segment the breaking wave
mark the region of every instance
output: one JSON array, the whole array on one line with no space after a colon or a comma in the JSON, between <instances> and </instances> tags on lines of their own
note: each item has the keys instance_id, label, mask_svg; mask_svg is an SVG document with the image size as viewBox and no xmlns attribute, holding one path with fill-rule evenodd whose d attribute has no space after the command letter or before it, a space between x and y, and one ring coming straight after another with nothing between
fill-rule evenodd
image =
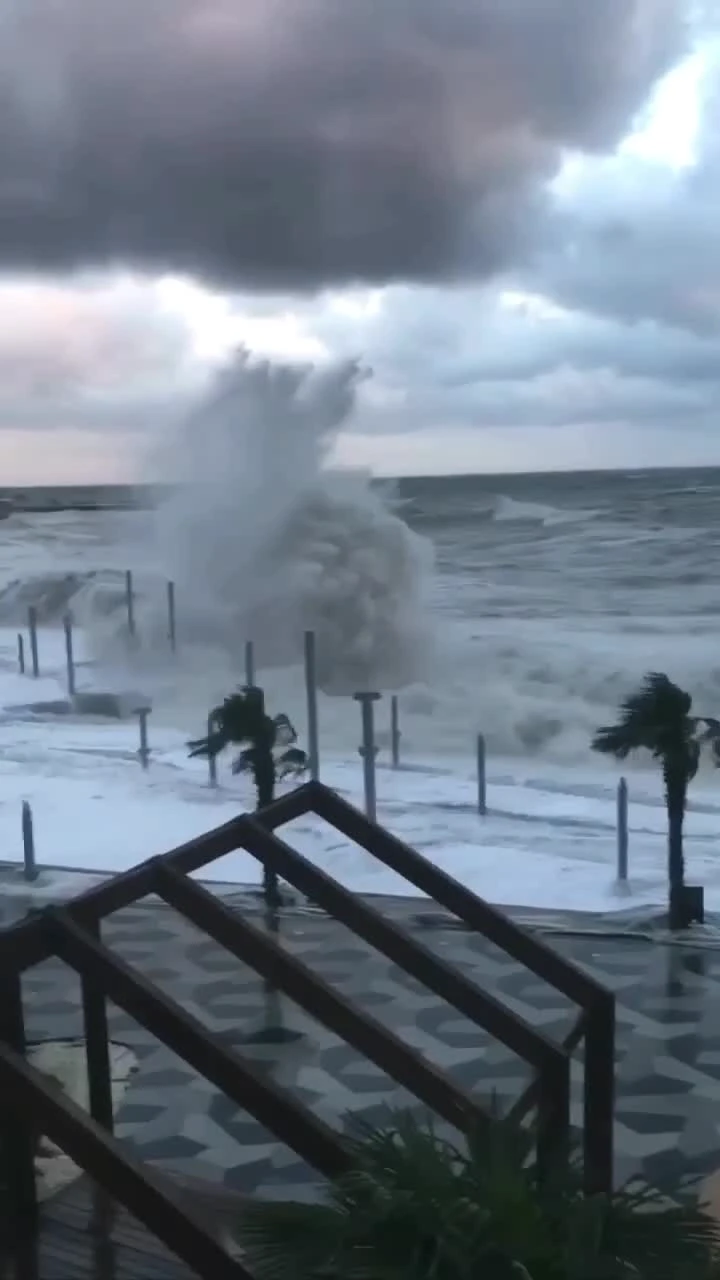
<instances>
[{"instance_id":1,"label":"breaking wave","mask_svg":"<svg viewBox=\"0 0 720 1280\"><path fill-rule=\"evenodd\" d=\"M351 416L363 372L355 362L340 363L320 369L256 361L243 352L224 371L207 402L164 441L165 470L172 468L180 483L174 495L157 511L156 528L160 560L183 597L186 635L199 641L219 643L239 658L247 639L253 639L268 665L296 660L306 628L316 632L319 674L323 687L334 692L401 687L423 675L432 645L432 625L428 599L433 569L432 543L411 530L384 495L372 488L363 472L339 472L330 465L332 447Z\"/></svg>"},{"instance_id":2,"label":"breaking wave","mask_svg":"<svg viewBox=\"0 0 720 1280\"><path fill-rule=\"evenodd\" d=\"M582 522L594 518L598 513L590 510L570 509L562 509L549 505L522 501L500 494L495 500L492 507L492 519L497 522L519 522L524 521L537 522L547 528L560 524Z\"/></svg>"}]
</instances>

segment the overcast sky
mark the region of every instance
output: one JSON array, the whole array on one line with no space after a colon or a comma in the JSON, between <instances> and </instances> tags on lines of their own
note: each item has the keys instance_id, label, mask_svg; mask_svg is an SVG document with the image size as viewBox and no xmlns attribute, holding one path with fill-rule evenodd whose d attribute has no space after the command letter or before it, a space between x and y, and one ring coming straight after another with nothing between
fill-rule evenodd
<instances>
[{"instance_id":1,"label":"overcast sky","mask_svg":"<svg viewBox=\"0 0 720 1280\"><path fill-rule=\"evenodd\" d=\"M338 455L388 474L720 463L720 13L690 0L356 0L18 0L6 0L0 12L0 485L131 479L154 431L196 402L218 366L239 343L268 356L316 361L356 355L372 371Z\"/></svg>"}]
</instances>

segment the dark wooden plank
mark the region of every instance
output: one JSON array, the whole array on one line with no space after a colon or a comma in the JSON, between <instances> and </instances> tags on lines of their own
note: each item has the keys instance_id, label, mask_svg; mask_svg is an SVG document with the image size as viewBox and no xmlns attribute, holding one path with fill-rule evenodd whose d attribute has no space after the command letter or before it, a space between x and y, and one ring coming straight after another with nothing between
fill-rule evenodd
<instances>
[{"instance_id":1,"label":"dark wooden plank","mask_svg":"<svg viewBox=\"0 0 720 1280\"><path fill-rule=\"evenodd\" d=\"M199 1274L214 1277L212 1269L199 1273L183 1263L122 1206L112 1201L87 1177L81 1177L41 1206L38 1229L22 1248L0 1254L0 1274L4 1280L16 1280L11 1264L11 1258L19 1265L17 1280L194 1280ZM234 1240L246 1200L245 1196L204 1180L173 1174L161 1174L157 1179L181 1210L199 1220L219 1244ZM105 1205L105 1212L99 1212L99 1205Z\"/></svg>"},{"instance_id":2,"label":"dark wooden plank","mask_svg":"<svg viewBox=\"0 0 720 1280\"><path fill-rule=\"evenodd\" d=\"M43 1206L43 1222L59 1223L77 1231L85 1231L89 1222L93 1231L95 1221L103 1223L102 1233L111 1242L164 1259L170 1256L165 1246L152 1235L118 1203L110 1201L88 1177L81 1177ZM172 1172L154 1170L158 1182L179 1207L199 1221L215 1240L222 1242L233 1238L249 1199L247 1195L208 1180ZM106 1206L105 1213L98 1213L98 1201Z\"/></svg>"}]
</instances>

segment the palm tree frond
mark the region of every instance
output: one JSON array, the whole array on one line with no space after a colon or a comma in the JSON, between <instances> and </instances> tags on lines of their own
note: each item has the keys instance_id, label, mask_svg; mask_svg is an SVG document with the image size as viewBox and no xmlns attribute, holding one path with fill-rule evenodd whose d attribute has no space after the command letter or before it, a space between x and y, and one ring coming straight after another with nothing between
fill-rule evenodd
<instances>
[{"instance_id":1,"label":"palm tree frond","mask_svg":"<svg viewBox=\"0 0 720 1280\"><path fill-rule=\"evenodd\" d=\"M252 741L266 731L266 718L263 690L252 686L247 686L225 699L221 705L213 711L212 715L230 742L238 743Z\"/></svg>"},{"instance_id":2,"label":"palm tree frond","mask_svg":"<svg viewBox=\"0 0 720 1280\"><path fill-rule=\"evenodd\" d=\"M216 731L202 738L191 741L187 743L190 758L201 757L214 757L221 753L224 748L228 745L228 739L222 731Z\"/></svg>"},{"instance_id":3,"label":"palm tree frond","mask_svg":"<svg viewBox=\"0 0 720 1280\"><path fill-rule=\"evenodd\" d=\"M274 717L273 722L275 729L275 739L274 746L279 747L290 746L297 741L297 733L292 723L287 715L280 714Z\"/></svg>"},{"instance_id":4,"label":"palm tree frond","mask_svg":"<svg viewBox=\"0 0 720 1280\"><path fill-rule=\"evenodd\" d=\"M626 698L620 709L618 723L598 730L592 742L593 749L621 760L636 750L645 749L661 760L672 758L687 771L687 776L691 777L697 757L691 744L695 738L697 721L690 716L692 697L662 673L652 672L646 676L640 689Z\"/></svg>"},{"instance_id":5,"label":"palm tree frond","mask_svg":"<svg viewBox=\"0 0 720 1280\"><path fill-rule=\"evenodd\" d=\"M276 758L276 763L278 778L282 779L289 776L296 776L301 775L307 771L309 763L307 753L298 747L290 747Z\"/></svg>"},{"instance_id":6,"label":"palm tree frond","mask_svg":"<svg viewBox=\"0 0 720 1280\"><path fill-rule=\"evenodd\" d=\"M712 717L698 717L695 723L695 739L699 746L709 746L713 762L716 766L720 765L720 720Z\"/></svg>"},{"instance_id":7,"label":"palm tree frond","mask_svg":"<svg viewBox=\"0 0 720 1280\"><path fill-rule=\"evenodd\" d=\"M244 773L253 773L257 765L257 753L255 749L251 747L245 749L237 754L233 760L231 768L232 775L238 775Z\"/></svg>"},{"instance_id":8,"label":"palm tree frond","mask_svg":"<svg viewBox=\"0 0 720 1280\"><path fill-rule=\"evenodd\" d=\"M592 749L601 753L611 755L619 760L624 760L633 750L638 749L644 744L634 735L629 734L625 726L619 724L612 726L607 726L599 728L592 740Z\"/></svg>"},{"instance_id":9,"label":"palm tree frond","mask_svg":"<svg viewBox=\"0 0 720 1280\"><path fill-rule=\"evenodd\" d=\"M341 1253L346 1241L346 1229L341 1217L331 1207L323 1205L265 1202L248 1199L243 1215L241 1229L243 1247L252 1254L253 1272L260 1280L304 1280L321 1274L328 1261Z\"/></svg>"}]
</instances>

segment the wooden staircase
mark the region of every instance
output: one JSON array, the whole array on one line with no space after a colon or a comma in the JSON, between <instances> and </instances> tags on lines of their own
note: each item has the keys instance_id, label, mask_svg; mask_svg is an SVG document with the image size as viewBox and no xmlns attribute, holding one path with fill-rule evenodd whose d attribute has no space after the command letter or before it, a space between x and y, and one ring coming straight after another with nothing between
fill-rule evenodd
<instances>
[{"instance_id":1,"label":"wooden staircase","mask_svg":"<svg viewBox=\"0 0 720 1280\"><path fill-rule=\"evenodd\" d=\"M546 1169L566 1155L570 1136L570 1061L575 1048L584 1045L582 1140L586 1190L608 1190L612 1184L615 1014L614 997L595 980L317 782L310 782L256 814L244 815L167 854L146 861L61 906L51 906L0 933L0 1128L3 1186L1 1280L115 1280L184 1280L188 1276L240 1280L249 1273L226 1249L222 1231L208 1228L208 1213L192 1213L198 1198L179 1193L177 1184L134 1159L113 1136L107 1001L124 1010L321 1174L332 1180L348 1168L349 1156L342 1136L103 944L102 921L152 893L384 1071L438 1116L466 1134L488 1118L480 1102L386 1027L340 994L273 938L192 880L191 873L234 851L245 850L416 980L508 1047L533 1068L533 1083L512 1109L517 1117L535 1112L539 1169ZM276 833L283 824L308 813L316 814L579 1007L577 1019L562 1045L556 1043L289 846ZM21 974L55 955L78 974L81 982L89 1088L89 1115L59 1092L26 1061ZM82 1184L47 1208L38 1206L33 1161L37 1134L47 1134L87 1175ZM108 1202L122 1208L108 1217Z\"/></svg>"}]
</instances>

